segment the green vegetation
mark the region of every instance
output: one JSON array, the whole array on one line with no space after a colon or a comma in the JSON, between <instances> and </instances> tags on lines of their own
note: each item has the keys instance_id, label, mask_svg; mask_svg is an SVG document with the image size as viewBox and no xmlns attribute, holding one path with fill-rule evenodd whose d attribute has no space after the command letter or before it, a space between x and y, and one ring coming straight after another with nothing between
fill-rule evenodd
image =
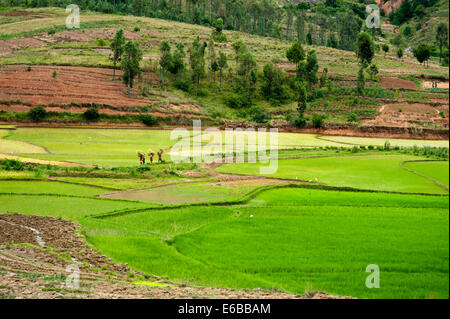
<instances>
[{"instance_id":1,"label":"green vegetation","mask_svg":"<svg viewBox=\"0 0 450 319\"><path fill-rule=\"evenodd\" d=\"M278 171L270 176L274 177L315 182L333 186L390 191L394 191L414 193L448 193L448 191L419 176L416 176L404 170L400 167L400 163L418 158L414 156L406 155L393 155L382 154L378 155L366 155L312 158L281 160L278 163ZM255 175L259 174L260 164L243 163L245 164L228 164L217 169L221 172ZM351 170L347 169L351 166Z\"/></svg>"},{"instance_id":2,"label":"green vegetation","mask_svg":"<svg viewBox=\"0 0 450 319\"><path fill-rule=\"evenodd\" d=\"M0 213L17 213L62 218L80 223L88 241L116 262L126 263L136 271L164 277L175 283L217 287L277 289L300 294L313 290L365 298L448 298L448 190L431 180L448 185L448 160L448 148L419 147L401 148L396 145L412 141L341 137L318 137L312 134L279 133L280 158L278 172L272 176L294 179L293 183L255 178L220 181L210 171L190 163L178 164L167 162L137 167L136 150L168 148L176 141L170 141L170 131L125 129L121 130L19 128L15 130L4 130L0 145L17 140L26 145L40 145L52 152L47 154L26 154L28 160L45 157L54 160L78 161L112 167L62 167L39 163L24 163L12 158L0 162ZM259 164L238 163L220 166L218 171L259 175ZM381 289L366 289L366 266L377 263L381 271ZM382 191L428 193L436 195L421 195L386 193ZM367 191L349 191L346 187L360 188ZM431 162L408 162L418 160L435 160ZM310 183L298 181L311 179Z\"/></svg>"},{"instance_id":3,"label":"green vegetation","mask_svg":"<svg viewBox=\"0 0 450 319\"><path fill-rule=\"evenodd\" d=\"M182 282L197 284L238 288L273 287L302 294L306 290L319 290L342 295L351 295L366 298L426 298L430 297L445 298L448 294L448 229L441 226L448 222L448 198L433 197L323 191L293 188L283 188L262 193L246 206L225 208L213 207L189 207L181 209L160 211L156 210L108 218L103 226L101 221L85 221L84 226L88 239L105 253L142 271L157 274ZM381 289L367 289L364 284L367 274L364 269L371 263L378 264L383 274L383 284ZM415 281L410 281L412 272ZM414 252L421 251L420 257ZM433 265L430 269L430 259Z\"/></svg>"}]
</instances>

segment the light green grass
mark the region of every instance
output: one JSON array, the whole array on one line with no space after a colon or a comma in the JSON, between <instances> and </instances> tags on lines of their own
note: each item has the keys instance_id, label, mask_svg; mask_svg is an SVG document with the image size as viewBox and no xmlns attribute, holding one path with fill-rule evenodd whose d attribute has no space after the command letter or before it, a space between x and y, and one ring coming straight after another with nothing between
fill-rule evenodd
<instances>
[{"instance_id":1,"label":"light green grass","mask_svg":"<svg viewBox=\"0 0 450 319\"><path fill-rule=\"evenodd\" d=\"M29 153L27 154L36 153L46 153L46 150L44 148L21 141L11 140L5 139L5 137L14 134L10 131L5 129L0 129L0 153L9 154Z\"/></svg>"},{"instance_id":2,"label":"light green grass","mask_svg":"<svg viewBox=\"0 0 450 319\"><path fill-rule=\"evenodd\" d=\"M408 168L413 170L421 174L429 177L434 179L443 184L449 186L449 161L437 162L432 162L410 162L403 164Z\"/></svg>"},{"instance_id":3,"label":"light green grass","mask_svg":"<svg viewBox=\"0 0 450 319\"><path fill-rule=\"evenodd\" d=\"M106 192L106 190L101 188L86 186L69 184L67 183L51 181L0 181L0 193L24 193L47 194L75 195L78 196L96 196Z\"/></svg>"},{"instance_id":4,"label":"light green grass","mask_svg":"<svg viewBox=\"0 0 450 319\"><path fill-rule=\"evenodd\" d=\"M331 141L338 143L347 143L357 145L364 145L383 146L387 140L390 142L391 146L397 146L412 147L416 145L420 147L424 146L445 147L449 147L449 140L422 140L400 139L394 139L372 138L358 137L336 136L322 136L322 138Z\"/></svg>"},{"instance_id":5,"label":"light green grass","mask_svg":"<svg viewBox=\"0 0 450 319\"><path fill-rule=\"evenodd\" d=\"M44 175L46 174L41 174L37 172L25 171L10 171L0 170L0 180L22 180L27 179L25 180L31 179L36 180L45 179L49 176ZM2 187L0 187L0 192L3 192Z\"/></svg>"},{"instance_id":6,"label":"light green grass","mask_svg":"<svg viewBox=\"0 0 450 319\"><path fill-rule=\"evenodd\" d=\"M309 158L281 160L278 161L278 170L270 176L279 178L305 180L335 186L388 191L420 193L447 193L447 191L439 187L431 181L407 171L400 167L400 163L404 161L421 159L419 157L407 155L398 155L380 154L378 155L366 155L335 157ZM247 175L258 175L261 163L234 163L222 166L217 169L220 172L231 173L235 173Z\"/></svg>"},{"instance_id":7,"label":"light green grass","mask_svg":"<svg viewBox=\"0 0 450 319\"><path fill-rule=\"evenodd\" d=\"M39 159L77 162L81 163L104 166L129 166L136 165L139 161L137 155L137 151L146 151L151 148L155 151L161 148L166 149L177 141L170 141L170 131L160 130L116 129L58 129L36 128L29 129L23 128L15 131L10 138L12 140L18 140L40 145L50 150L51 154L40 155L35 157Z\"/></svg>"},{"instance_id":8,"label":"light green grass","mask_svg":"<svg viewBox=\"0 0 450 319\"><path fill-rule=\"evenodd\" d=\"M5 213L10 212L31 215L46 216L66 219L71 220L75 220L83 216L90 215L96 213L102 213L129 208L141 208L148 207L150 204L102 199L79 198L62 196L28 195L0 195L0 213Z\"/></svg>"}]
</instances>

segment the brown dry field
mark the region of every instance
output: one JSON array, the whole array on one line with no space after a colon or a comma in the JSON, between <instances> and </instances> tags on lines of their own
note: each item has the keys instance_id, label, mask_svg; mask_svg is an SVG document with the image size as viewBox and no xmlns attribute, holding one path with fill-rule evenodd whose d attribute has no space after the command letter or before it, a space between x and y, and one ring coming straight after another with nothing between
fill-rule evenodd
<instances>
[{"instance_id":1,"label":"brown dry field","mask_svg":"<svg viewBox=\"0 0 450 319\"><path fill-rule=\"evenodd\" d=\"M403 127L409 127L416 126L422 122L434 123L442 125L449 122L447 118L443 119L439 115L440 110L445 110L444 113L448 112L448 105L441 105L434 107L429 104L400 102L398 103L384 104L379 110L380 114L374 119L363 121L363 125L368 126L380 126Z\"/></svg>"},{"instance_id":2,"label":"brown dry field","mask_svg":"<svg viewBox=\"0 0 450 319\"><path fill-rule=\"evenodd\" d=\"M14 66L4 66L0 68L0 100L7 101L20 101L23 103L34 105L67 105L71 103L92 103L109 105L117 107L132 107L145 106L149 102L145 99L136 97L136 89L133 90L130 98L126 94L126 87L119 81L112 81L113 70L109 69L101 68L69 67L65 66L33 66L30 72L27 71L27 66L16 65ZM116 79L121 76L121 71L116 71ZM51 77L54 71L58 72L56 78Z\"/></svg>"},{"instance_id":3,"label":"brown dry field","mask_svg":"<svg viewBox=\"0 0 450 319\"><path fill-rule=\"evenodd\" d=\"M318 292L312 292L302 296L287 293L263 291L259 289L251 290L242 290L202 287L191 287L176 284L155 276L146 276L132 270L125 264L116 263L97 252L90 245L86 244L84 237L80 233L80 226L74 223L53 218L33 216L0 214L0 298L13 299L60 299L64 298L109 299L134 298L139 299L171 299L175 298L190 299L206 298L261 299L319 299L342 298ZM80 272L80 287L76 289L71 289L66 286L65 277L68 273L66 267L74 264L78 265ZM159 284L159 286L142 285L132 284L137 281L151 282ZM37 241L37 236L41 237L41 242Z\"/></svg>"}]
</instances>

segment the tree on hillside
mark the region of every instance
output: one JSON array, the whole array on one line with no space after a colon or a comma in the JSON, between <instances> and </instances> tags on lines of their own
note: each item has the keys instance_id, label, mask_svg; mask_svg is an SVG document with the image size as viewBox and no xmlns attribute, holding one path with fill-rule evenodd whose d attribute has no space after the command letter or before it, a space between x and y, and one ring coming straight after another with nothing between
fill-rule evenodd
<instances>
[{"instance_id":1,"label":"tree on hillside","mask_svg":"<svg viewBox=\"0 0 450 319\"><path fill-rule=\"evenodd\" d=\"M315 50L311 50L308 54L306 62L306 76L308 83L308 87L310 91L314 83L315 85L318 81L317 73L319 68L317 56Z\"/></svg>"},{"instance_id":2,"label":"tree on hillside","mask_svg":"<svg viewBox=\"0 0 450 319\"><path fill-rule=\"evenodd\" d=\"M123 54L124 46L126 40L124 36L123 35L123 31L121 28L116 34L114 38L112 39L110 47L112 51L112 55L111 58L113 62L113 81L115 78L115 74L117 62L120 61Z\"/></svg>"},{"instance_id":3,"label":"tree on hillside","mask_svg":"<svg viewBox=\"0 0 450 319\"><path fill-rule=\"evenodd\" d=\"M328 38L327 43L327 47L337 48L338 46L338 40L335 34L333 33L331 33Z\"/></svg>"},{"instance_id":4,"label":"tree on hillside","mask_svg":"<svg viewBox=\"0 0 450 319\"><path fill-rule=\"evenodd\" d=\"M176 75L181 73L185 68L185 64L184 59L186 56L183 43L180 42L176 44L176 48L173 55L172 62L171 66L169 70L172 74Z\"/></svg>"},{"instance_id":5,"label":"tree on hillside","mask_svg":"<svg viewBox=\"0 0 450 319\"><path fill-rule=\"evenodd\" d=\"M159 47L161 56L159 62L160 66L161 86L163 87L165 86L164 81L166 71L170 69L173 62L173 58L171 54L171 49L170 45L168 41L165 40L161 42Z\"/></svg>"},{"instance_id":6,"label":"tree on hillside","mask_svg":"<svg viewBox=\"0 0 450 319\"><path fill-rule=\"evenodd\" d=\"M238 64L240 55L244 53L248 50L246 44L240 39L238 40L237 40L232 43L232 47L234 51L235 55L235 59L236 67Z\"/></svg>"},{"instance_id":7,"label":"tree on hillside","mask_svg":"<svg viewBox=\"0 0 450 319\"><path fill-rule=\"evenodd\" d=\"M298 104L297 109L300 118L303 118L307 108L307 94L306 85L303 83L305 82L299 82L298 87Z\"/></svg>"},{"instance_id":8,"label":"tree on hillside","mask_svg":"<svg viewBox=\"0 0 450 319\"><path fill-rule=\"evenodd\" d=\"M446 24L444 23L440 23L437 28L436 37L436 43L439 48L440 54L440 58L439 62L442 63L442 51L443 47L448 46L448 28Z\"/></svg>"},{"instance_id":9,"label":"tree on hillside","mask_svg":"<svg viewBox=\"0 0 450 319\"><path fill-rule=\"evenodd\" d=\"M286 56L289 61L298 65L299 62L305 58L305 53L303 48L300 42L298 41L297 41L287 50L286 55Z\"/></svg>"},{"instance_id":10,"label":"tree on hillside","mask_svg":"<svg viewBox=\"0 0 450 319\"><path fill-rule=\"evenodd\" d=\"M371 35L365 32L362 32L358 34L357 39L357 44L356 53L359 60L360 64L364 64L365 61L368 65L369 64L371 63L374 56L375 50L375 46L372 38Z\"/></svg>"},{"instance_id":11,"label":"tree on hillside","mask_svg":"<svg viewBox=\"0 0 450 319\"><path fill-rule=\"evenodd\" d=\"M142 53L140 49L137 44L132 41L128 41L124 47L124 52L123 57L121 62L121 66L123 71L123 81L127 86L127 94L130 95L131 88L133 87L135 77L141 74L140 62L142 59Z\"/></svg>"},{"instance_id":12,"label":"tree on hillside","mask_svg":"<svg viewBox=\"0 0 450 319\"><path fill-rule=\"evenodd\" d=\"M304 10L297 10L295 25L297 34L297 41L301 43L304 43L305 41L305 32L304 34L306 16Z\"/></svg>"},{"instance_id":13,"label":"tree on hillside","mask_svg":"<svg viewBox=\"0 0 450 319\"><path fill-rule=\"evenodd\" d=\"M227 66L227 56L221 51L219 53L218 64L219 70L220 84L220 88L222 91L222 85L223 71Z\"/></svg>"},{"instance_id":14,"label":"tree on hillside","mask_svg":"<svg viewBox=\"0 0 450 319\"><path fill-rule=\"evenodd\" d=\"M355 39L360 31L361 29L362 21L359 17L354 14L347 13L338 14L336 19L336 23L338 27L339 43L339 48L343 50L351 50L351 51L355 50Z\"/></svg>"},{"instance_id":15,"label":"tree on hillside","mask_svg":"<svg viewBox=\"0 0 450 319\"><path fill-rule=\"evenodd\" d=\"M389 52L389 46L387 44L383 44L382 49L384 52L384 57L386 57L386 53Z\"/></svg>"},{"instance_id":16,"label":"tree on hillside","mask_svg":"<svg viewBox=\"0 0 450 319\"><path fill-rule=\"evenodd\" d=\"M205 50L207 45L205 41L202 45L200 42L200 38L198 36L193 42L189 50L189 57L191 72L192 80L196 89L194 94L198 94L199 87L200 83L200 79L205 76Z\"/></svg>"},{"instance_id":17,"label":"tree on hillside","mask_svg":"<svg viewBox=\"0 0 450 319\"><path fill-rule=\"evenodd\" d=\"M397 51L397 57L400 59L402 59L404 53L403 48L399 47Z\"/></svg>"},{"instance_id":18,"label":"tree on hillside","mask_svg":"<svg viewBox=\"0 0 450 319\"><path fill-rule=\"evenodd\" d=\"M263 96L273 104L280 104L289 100L290 98L288 87L284 84L285 80L285 75L281 69L272 63L269 63L264 66L263 71L263 82L261 86L261 92Z\"/></svg>"},{"instance_id":19,"label":"tree on hillside","mask_svg":"<svg viewBox=\"0 0 450 319\"><path fill-rule=\"evenodd\" d=\"M415 56L419 63L424 63L424 65L427 65L427 61L428 61L431 55L431 50L430 46L424 43L422 43L417 47L413 49L413 55Z\"/></svg>"}]
</instances>

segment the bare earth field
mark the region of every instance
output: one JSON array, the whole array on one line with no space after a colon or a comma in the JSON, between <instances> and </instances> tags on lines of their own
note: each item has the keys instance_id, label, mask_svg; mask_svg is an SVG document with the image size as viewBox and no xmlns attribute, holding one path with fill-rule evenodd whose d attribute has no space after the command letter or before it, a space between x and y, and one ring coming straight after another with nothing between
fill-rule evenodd
<instances>
[{"instance_id":1,"label":"bare earth field","mask_svg":"<svg viewBox=\"0 0 450 319\"><path fill-rule=\"evenodd\" d=\"M122 107L128 107L145 106L148 102L143 98L128 97L124 92L125 88L121 83L112 81L113 70L109 69L74 67L52 66L33 66L29 73L26 66L5 66L0 69L0 100L7 101L19 101L33 105L66 105L70 103L94 103ZM58 72L56 78L51 77L54 71ZM119 70L115 75L118 77L122 76Z\"/></svg>"}]
</instances>

